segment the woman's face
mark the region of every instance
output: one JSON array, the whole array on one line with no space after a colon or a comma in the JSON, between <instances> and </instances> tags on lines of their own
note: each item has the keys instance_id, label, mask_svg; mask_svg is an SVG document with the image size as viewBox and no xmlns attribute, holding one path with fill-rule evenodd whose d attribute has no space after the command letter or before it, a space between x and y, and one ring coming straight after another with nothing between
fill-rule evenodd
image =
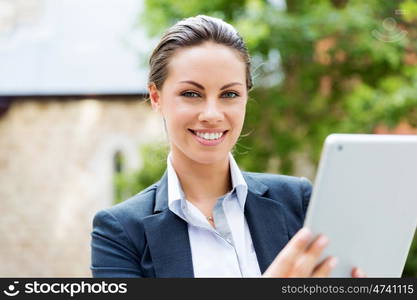
<instances>
[{"instance_id":1,"label":"woman's face","mask_svg":"<svg viewBox=\"0 0 417 300\"><path fill-rule=\"evenodd\" d=\"M188 158L193 161L204 164L211 164L225 159L238 139L243 126L247 99L246 76L246 67L236 51L226 46L208 42L201 45L181 49L176 51L169 61L167 78L163 85L162 89L158 91L154 86L150 86L150 93L153 106L162 114L165 119L171 148L174 157Z\"/></svg>"}]
</instances>

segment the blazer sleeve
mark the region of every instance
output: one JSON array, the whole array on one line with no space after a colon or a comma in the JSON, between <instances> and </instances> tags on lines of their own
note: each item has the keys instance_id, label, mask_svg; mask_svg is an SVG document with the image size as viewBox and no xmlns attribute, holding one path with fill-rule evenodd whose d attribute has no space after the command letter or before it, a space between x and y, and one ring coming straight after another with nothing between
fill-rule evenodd
<instances>
[{"instance_id":1,"label":"blazer sleeve","mask_svg":"<svg viewBox=\"0 0 417 300\"><path fill-rule=\"evenodd\" d=\"M90 268L92 272L92 277L118 277L122 278L133 277L144 277L139 266L138 255L134 249L134 247L129 238L122 225L112 213L105 210L101 210L94 216L93 223L93 229L91 235L91 264Z\"/></svg>"},{"instance_id":2,"label":"blazer sleeve","mask_svg":"<svg viewBox=\"0 0 417 300\"><path fill-rule=\"evenodd\" d=\"M304 216L305 218L306 213L309 203L311 197L312 189L312 184L310 180L304 177L302 177L300 178L301 182L302 199L302 203Z\"/></svg>"}]
</instances>

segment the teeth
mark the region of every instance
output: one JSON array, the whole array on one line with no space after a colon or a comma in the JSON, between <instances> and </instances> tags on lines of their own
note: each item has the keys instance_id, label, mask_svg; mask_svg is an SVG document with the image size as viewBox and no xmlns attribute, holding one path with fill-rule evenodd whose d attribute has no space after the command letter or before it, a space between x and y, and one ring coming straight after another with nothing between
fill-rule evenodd
<instances>
[{"instance_id":1,"label":"teeth","mask_svg":"<svg viewBox=\"0 0 417 300\"><path fill-rule=\"evenodd\" d=\"M209 140L213 140L218 139L224 134L222 133L205 133L195 132L197 136L198 136L204 139Z\"/></svg>"}]
</instances>

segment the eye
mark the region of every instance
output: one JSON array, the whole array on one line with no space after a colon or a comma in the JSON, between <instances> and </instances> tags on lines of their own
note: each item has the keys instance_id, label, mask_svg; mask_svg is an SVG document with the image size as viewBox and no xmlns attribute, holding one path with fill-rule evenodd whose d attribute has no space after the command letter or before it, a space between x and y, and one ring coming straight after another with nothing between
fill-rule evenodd
<instances>
[{"instance_id":1,"label":"eye","mask_svg":"<svg viewBox=\"0 0 417 300\"><path fill-rule=\"evenodd\" d=\"M235 93L237 92L230 91L228 91L224 93L220 96L223 98L234 98L239 97L239 94Z\"/></svg>"},{"instance_id":2,"label":"eye","mask_svg":"<svg viewBox=\"0 0 417 300\"><path fill-rule=\"evenodd\" d=\"M199 97L201 96L197 93L193 91L187 91L185 92L184 92L180 95L182 96L192 98Z\"/></svg>"}]
</instances>

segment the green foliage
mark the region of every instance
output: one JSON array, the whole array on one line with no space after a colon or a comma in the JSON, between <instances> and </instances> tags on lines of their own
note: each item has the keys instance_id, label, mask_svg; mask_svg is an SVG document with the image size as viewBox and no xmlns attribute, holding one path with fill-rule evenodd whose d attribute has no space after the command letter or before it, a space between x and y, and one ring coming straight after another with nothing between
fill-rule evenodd
<instances>
[{"instance_id":1,"label":"green foliage","mask_svg":"<svg viewBox=\"0 0 417 300\"><path fill-rule=\"evenodd\" d=\"M404 19L409 22L411 22L417 18L417 4L415 1L411 0L407 0L400 4L400 8L404 13Z\"/></svg>"},{"instance_id":2,"label":"green foliage","mask_svg":"<svg viewBox=\"0 0 417 300\"><path fill-rule=\"evenodd\" d=\"M248 151L236 151L237 159L245 170L262 171L268 167L270 161L278 156L281 162L276 172L291 174L293 170L293 153L302 151L310 153L311 160L317 164L323 141L327 135L334 132L371 133L379 123L392 127L404 120L415 124L417 100L416 66L404 63L406 51L415 53L417 45L413 40L415 33L408 22L414 18L415 1L384 1L287 1L287 10L272 5L273 1L252 0L242 1L203 1L147 0L144 20L151 33L158 34L179 19L193 15L206 14L222 17L236 27L245 39L255 62L262 62L254 66L256 70L256 87L252 92L253 103L248 108L245 130L253 133L240 140L240 145ZM278 50L281 63L271 70L270 55ZM272 84L265 84L272 75L283 78ZM399 25L395 28L387 27L393 19ZM403 15L394 14L397 9L404 11ZM401 31L408 32L405 36L400 35ZM251 159L244 159L249 153Z\"/></svg>"},{"instance_id":3,"label":"green foliage","mask_svg":"<svg viewBox=\"0 0 417 300\"><path fill-rule=\"evenodd\" d=\"M417 20L417 5L415 1L341 0L329 0L309 1L296 0L286 1L286 10L278 6L277 1L255 0L213 0L209 1L145 0L145 10L140 19L151 35L158 36L168 27L183 18L199 14L206 14L222 18L236 27L245 39L252 55L255 83L248 106L243 134L232 151L242 169L262 172L266 170L287 174L293 174L295 154L301 152L308 153L312 162L317 164L324 139L329 133L372 133L378 125L386 125L391 128L404 121L417 127L417 49L415 24ZM157 180L165 167L165 162L158 166L145 166L145 172L135 175L133 182L136 186L130 191L138 191ZM415 240L404 272L404 276L417 276L417 249ZM395 14L399 9L403 14ZM279 164L271 164L278 159ZM149 154L143 153L148 160Z\"/></svg>"},{"instance_id":4,"label":"green foliage","mask_svg":"<svg viewBox=\"0 0 417 300\"><path fill-rule=\"evenodd\" d=\"M130 172L131 173L122 172L115 174L114 180L115 194L115 204L123 201L144 189L157 181L163 174L166 168L166 160L169 149L166 145L156 144L150 144L141 146L139 156L144 159L142 168L138 171Z\"/></svg>"},{"instance_id":5,"label":"green foliage","mask_svg":"<svg viewBox=\"0 0 417 300\"><path fill-rule=\"evenodd\" d=\"M403 273L403 277L417 277L417 233L416 231L413 242L410 249Z\"/></svg>"}]
</instances>

